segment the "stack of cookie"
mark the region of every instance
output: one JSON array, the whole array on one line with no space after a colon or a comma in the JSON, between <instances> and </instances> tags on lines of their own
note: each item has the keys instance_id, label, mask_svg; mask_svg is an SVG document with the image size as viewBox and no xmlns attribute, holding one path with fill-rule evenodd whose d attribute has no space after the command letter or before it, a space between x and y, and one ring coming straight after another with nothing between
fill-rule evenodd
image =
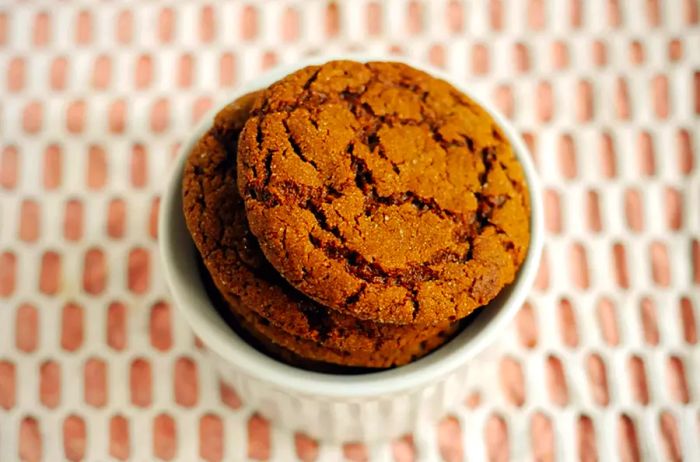
<instances>
[{"instance_id":1,"label":"stack of cookie","mask_svg":"<svg viewBox=\"0 0 700 462\"><path fill-rule=\"evenodd\" d=\"M265 89L245 96L223 109L190 155L184 172L183 189L185 219L204 265L203 276L212 281L212 295L233 327L266 352L291 364L321 370L330 367L385 368L405 364L439 347L456 332L461 320L491 300L512 281L525 256L529 240L529 197L521 168L500 128L483 109L449 84L402 64L337 61L300 70Z\"/></svg>"}]
</instances>

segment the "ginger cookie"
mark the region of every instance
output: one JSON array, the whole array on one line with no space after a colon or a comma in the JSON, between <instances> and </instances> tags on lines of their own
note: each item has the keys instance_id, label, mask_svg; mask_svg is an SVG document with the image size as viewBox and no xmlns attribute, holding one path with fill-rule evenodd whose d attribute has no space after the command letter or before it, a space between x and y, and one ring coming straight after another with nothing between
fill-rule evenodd
<instances>
[{"instance_id":1,"label":"ginger cookie","mask_svg":"<svg viewBox=\"0 0 700 462\"><path fill-rule=\"evenodd\" d=\"M325 306L361 319L400 324L456 321L492 300L512 279L526 256L529 240L529 194L522 169L503 131L483 108L446 82L400 63L336 61L301 69L270 86L257 98L240 136L238 151L238 187L245 204L249 226L268 261L292 286Z\"/></svg>"},{"instance_id":2,"label":"ginger cookie","mask_svg":"<svg viewBox=\"0 0 700 462\"><path fill-rule=\"evenodd\" d=\"M326 347L302 337L292 335L270 323L266 318L261 317L245 307L244 304L228 304L238 322L238 326L256 339L268 353L288 361L291 358L298 357L314 363L329 364L340 366L376 369L395 367L409 363L429 353L447 341L457 329L457 324L453 324L421 340L402 344L400 347L378 351L354 351L342 350Z\"/></svg>"},{"instance_id":3,"label":"ginger cookie","mask_svg":"<svg viewBox=\"0 0 700 462\"><path fill-rule=\"evenodd\" d=\"M330 310L305 296L294 288L268 263L248 227L243 201L236 186L236 157L238 136L256 96L252 94L241 98L223 109L216 117L212 128L201 138L186 162L183 179L183 207L187 226L208 273L230 308L240 305L277 330L289 336L317 344L321 347L341 351L381 355L420 343L435 336L451 327L452 323L447 322L431 326L401 326L365 321Z\"/></svg>"}]
</instances>

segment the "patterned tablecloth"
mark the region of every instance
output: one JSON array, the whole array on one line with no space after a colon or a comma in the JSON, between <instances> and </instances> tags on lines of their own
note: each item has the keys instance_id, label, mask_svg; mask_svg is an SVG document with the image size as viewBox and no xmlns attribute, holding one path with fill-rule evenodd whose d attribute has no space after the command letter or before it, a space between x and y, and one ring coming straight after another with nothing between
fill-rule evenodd
<instances>
[{"instance_id":1,"label":"patterned tablecloth","mask_svg":"<svg viewBox=\"0 0 700 462\"><path fill-rule=\"evenodd\" d=\"M191 1L2 2L0 10L0 460L241 460L245 458L279 460L503 460L641 459L700 460L700 350L697 346L700 314L700 9L697 0L577 0L401 1L397 0L197 2ZM476 91L493 99L523 133L532 150L545 187L547 244L537 284L509 330L474 362L466 402L436 425L427 424L415 435L370 447L349 443L339 448L280 430L238 399L236 391L219 382L197 341L171 305L158 259L156 225L160 189L177 145L203 112L267 67L306 55L349 50L405 55L443 67Z\"/></svg>"}]
</instances>

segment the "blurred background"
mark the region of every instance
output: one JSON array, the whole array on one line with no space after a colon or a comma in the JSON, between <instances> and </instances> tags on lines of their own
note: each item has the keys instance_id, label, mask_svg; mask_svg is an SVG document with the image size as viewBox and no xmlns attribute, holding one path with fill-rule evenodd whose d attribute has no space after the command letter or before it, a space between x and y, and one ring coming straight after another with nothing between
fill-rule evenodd
<instances>
[{"instance_id":1,"label":"blurred background","mask_svg":"<svg viewBox=\"0 0 700 462\"><path fill-rule=\"evenodd\" d=\"M3 2L0 10L0 461L8 460L354 460L700 460L700 351L697 347L700 311L700 157L700 6L696 0L503 0L183 1ZM435 424L426 422L415 435L371 446L351 443L337 447L277 428L238 398L235 390L219 382L192 335L171 304L159 266L156 225L160 191L176 147L199 118L267 68L306 57L350 51L405 56L442 68L499 106L526 138L542 178L546 210L547 244L537 283L508 332L474 362L465 404Z\"/></svg>"}]
</instances>

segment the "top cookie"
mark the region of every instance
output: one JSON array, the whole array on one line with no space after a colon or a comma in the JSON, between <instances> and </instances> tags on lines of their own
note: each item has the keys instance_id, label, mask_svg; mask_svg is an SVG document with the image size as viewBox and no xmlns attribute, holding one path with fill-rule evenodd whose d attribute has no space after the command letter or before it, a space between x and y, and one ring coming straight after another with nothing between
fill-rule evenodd
<instances>
[{"instance_id":1,"label":"top cookie","mask_svg":"<svg viewBox=\"0 0 700 462\"><path fill-rule=\"evenodd\" d=\"M513 279L525 256L529 241L529 197L522 169L501 129L484 109L446 82L400 63L336 61L301 69L267 88L256 101L242 132L238 148L238 188L244 200L250 228L270 263L296 288L329 307L363 319L400 324L436 322L461 318L493 299Z\"/></svg>"}]
</instances>

